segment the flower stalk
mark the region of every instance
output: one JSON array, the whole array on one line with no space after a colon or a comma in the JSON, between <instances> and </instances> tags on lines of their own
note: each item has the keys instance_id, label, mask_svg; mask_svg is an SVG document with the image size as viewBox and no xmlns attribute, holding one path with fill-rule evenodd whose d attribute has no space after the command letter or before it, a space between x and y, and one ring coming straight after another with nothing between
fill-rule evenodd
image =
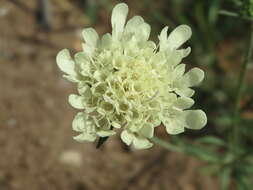
<instances>
[{"instance_id":1,"label":"flower stalk","mask_svg":"<svg viewBox=\"0 0 253 190\"><path fill-rule=\"evenodd\" d=\"M219 14L222 15L230 17L233 17L249 21L253 22L253 19L252 18L247 16L243 16L235 12L225 10L221 10L220 9Z\"/></svg>"},{"instance_id":2,"label":"flower stalk","mask_svg":"<svg viewBox=\"0 0 253 190\"><path fill-rule=\"evenodd\" d=\"M252 57L253 45L253 21L250 26L250 32L249 43L247 46L247 51L244 58L240 74L237 87L236 90L237 93L235 99L235 104L233 116L233 126L232 145L232 149L236 151L238 146L240 142L240 132L239 128L240 116L240 102L242 97L243 91L243 87L245 80L247 68L250 62Z\"/></svg>"},{"instance_id":3,"label":"flower stalk","mask_svg":"<svg viewBox=\"0 0 253 190\"><path fill-rule=\"evenodd\" d=\"M168 150L169 151L179 152L183 152L183 150L179 147L175 145L171 144L170 143L159 138L154 136L151 140L152 142L160 146L161 147L162 147Z\"/></svg>"}]
</instances>

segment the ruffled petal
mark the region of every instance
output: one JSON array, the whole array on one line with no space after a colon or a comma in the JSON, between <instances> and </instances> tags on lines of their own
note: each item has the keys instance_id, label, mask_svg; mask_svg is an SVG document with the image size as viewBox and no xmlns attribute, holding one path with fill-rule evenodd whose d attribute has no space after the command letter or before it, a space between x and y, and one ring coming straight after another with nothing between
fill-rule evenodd
<instances>
[{"instance_id":1,"label":"ruffled petal","mask_svg":"<svg viewBox=\"0 0 253 190\"><path fill-rule=\"evenodd\" d=\"M176 50L176 53L180 54L180 57L183 58L187 57L191 52L191 48L189 47L185 49Z\"/></svg>"},{"instance_id":2,"label":"ruffled petal","mask_svg":"<svg viewBox=\"0 0 253 190\"><path fill-rule=\"evenodd\" d=\"M57 54L56 61L59 68L64 72L70 75L76 75L75 68L75 63L72 59L70 55L69 50L65 49L62 50Z\"/></svg>"},{"instance_id":3,"label":"ruffled petal","mask_svg":"<svg viewBox=\"0 0 253 190\"><path fill-rule=\"evenodd\" d=\"M184 123L179 119L181 118L165 118L167 119L163 120L163 124L164 124L166 128L166 132L169 134L174 135L179 134L183 132L184 132Z\"/></svg>"},{"instance_id":4,"label":"ruffled petal","mask_svg":"<svg viewBox=\"0 0 253 190\"><path fill-rule=\"evenodd\" d=\"M88 54L92 54L97 46L98 45L99 37L96 31L92 28L86 28L88 29L84 29L82 33L84 39L86 43L84 45L84 51L88 53Z\"/></svg>"},{"instance_id":5,"label":"ruffled petal","mask_svg":"<svg viewBox=\"0 0 253 190\"><path fill-rule=\"evenodd\" d=\"M175 79L179 77L183 76L183 75L185 71L185 64L180 64L176 66L173 72L174 76L174 80Z\"/></svg>"},{"instance_id":6,"label":"ruffled petal","mask_svg":"<svg viewBox=\"0 0 253 190\"><path fill-rule=\"evenodd\" d=\"M111 34L107 33L108 34L104 34L101 40L101 43L100 48L103 49L109 49L111 47L112 43L112 38Z\"/></svg>"},{"instance_id":7,"label":"ruffled petal","mask_svg":"<svg viewBox=\"0 0 253 190\"><path fill-rule=\"evenodd\" d=\"M126 130L124 130L123 132L122 130L121 136L120 136L122 140L125 144L130 145L133 141L135 137L133 133L131 133Z\"/></svg>"},{"instance_id":8,"label":"ruffled petal","mask_svg":"<svg viewBox=\"0 0 253 190\"><path fill-rule=\"evenodd\" d=\"M124 29L124 27L126 20L128 12L128 6L124 3L120 3L115 6L112 12L111 22L112 24L112 35L113 39L119 39L121 36Z\"/></svg>"},{"instance_id":9,"label":"ruffled petal","mask_svg":"<svg viewBox=\"0 0 253 190\"><path fill-rule=\"evenodd\" d=\"M207 123L207 118L205 113L201 110L186 110L188 111L184 111L183 114L184 120L185 118L186 127L192 129L197 129L195 130L203 128Z\"/></svg>"},{"instance_id":10,"label":"ruffled petal","mask_svg":"<svg viewBox=\"0 0 253 190\"><path fill-rule=\"evenodd\" d=\"M86 141L90 142L94 142L96 138L96 135L83 133L79 135L78 135L72 138L75 140L79 142L83 142Z\"/></svg>"},{"instance_id":11,"label":"ruffled petal","mask_svg":"<svg viewBox=\"0 0 253 190\"><path fill-rule=\"evenodd\" d=\"M186 84L189 87L195 86L199 84L204 78L204 73L201 69L197 68L194 68L192 69L183 76L182 82Z\"/></svg>"},{"instance_id":12,"label":"ruffled petal","mask_svg":"<svg viewBox=\"0 0 253 190\"><path fill-rule=\"evenodd\" d=\"M191 28L189 26L185 25L180 25L171 32L168 38L168 43L170 48L172 49L176 49L178 48L183 44L191 37L192 33Z\"/></svg>"},{"instance_id":13,"label":"ruffled petal","mask_svg":"<svg viewBox=\"0 0 253 190\"><path fill-rule=\"evenodd\" d=\"M144 23L144 19L140 16L135 16L131 18L127 23L124 31L126 33L124 34L134 33L136 32L136 28L137 28Z\"/></svg>"},{"instance_id":14,"label":"ruffled petal","mask_svg":"<svg viewBox=\"0 0 253 190\"><path fill-rule=\"evenodd\" d=\"M126 25L124 32L124 34L128 35L129 34L134 34L135 37L137 41L147 41L150 35L151 28L149 24L145 23L142 17L138 16L135 16L129 20Z\"/></svg>"},{"instance_id":15,"label":"ruffled petal","mask_svg":"<svg viewBox=\"0 0 253 190\"><path fill-rule=\"evenodd\" d=\"M150 138L152 138L154 134L154 127L150 125L146 124L144 124L144 125L139 132L139 134L140 134L145 137Z\"/></svg>"},{"instance_id":16,"label":"ruffled petal","mask_svg":"<svg viewBox=\"0 0 253 190\"><path fill-rule=\"evenodd\" d=\"M158 36L160 43L159 41L160 51L163 51L167 49L168 47L167 37L168 33L168 26L167 26L163 28L159 36Z\"/></svg>"},{"instance_id":17,"label":"ruffled petal","mask_svg":"<svg viewBox=\"0 0 253 190\"><path fill-rule=\"evenodd\" d=\"M83 112L79 112L79 114L78 112L74 118L73 122L72 123L72 129L77 132L83 132L85 129L85 124L86 120L85 115Z\"/></svg>"},{"instance_id":18,"label":"ruffled petal","mask_svg":"<svg viewBox=\"0 0 253 190\"><path fill-rule=\"evenodd\" d=\"M186 109L190 108L194 103L194 100L188 97L181 97L179 98L178 98L174 104L174 106L178 108L183 110Z\"/></svg>"},{"instance_id":19,"label":"ruffled petal","mask_svg":"<svg viewBox=\"0 0 253 190\"><path fill-rule=\"evenodd\" d=\"M76 76L72 75L63 75L63 79L64 78L71 82L75 83L79 82L79 81Z\"/></svg>"},{"instance_id":20,"label":"ruffled petal","mask_svg":"<svg viewBox=\"0 0 253 190\"><path fill-rule=\"evenodd\" d=\"M83 101L84 101L82 96L79 96L75 94L72 94L70 95L68 100L72 107L76 108L77 109L84 109Z\"/></svg>"},{"instance_id":21,"label":"ruffled petal","mask_svg":"<svg viewBox=\"0 0 253 190\"><path fill-rule=\"evenodd\" d=\"M148 139L139 137L135 137L133 141L133 144L136 149L147 149L153 146L153 145Z\"/></svg>"},{"instance_id":22,"label":"ruffled petal","mask_svg":"<svg viewBox=\"0 0 253 190\"><path fill-rule=\"evenodd\" d=\"M182 89L180 86L176 88L175 91L178 95L188 97L192 97L194 95L195 91L189 88L182 87Z\"/></svg>"},{"instance_id":23,"label":"ruffled petal","mask_svg":"<svg viewBox=\"0 0 253 190\"><path fill-rule=\"evenodd\" d=\"M146 23L141 24L138 28L138 30L136 30L135 36L138 41L146 41L148 40L150 35L151 29L150 25Z\"/></svg>"},{"instance_id":24,"label":"ruffled petal","mask_svg":"<svg viewBox=\"0 0 253 190\"><path fill-rule=\"evenodd\" d=\"M80 142L87 141L93 142L96 138L95 127L93 123L88 119L88 115L83 112L79 112L75 117L72 123L72 127L74 131L78 132L82 132L81 133L80 135L74 137L74 139Z\"/></svg>"},{"instance_id":25,"label":"ruffled petal","mask_svg":"<svg viewBox=\"0 0 253 190\"><path fill-rule=\"evenodd\" d=\"M89 62L90 60L88 56L85 52L79 52L77 53L76 53L74 57L77 69L81 72L79 73L84 73L89 74L90 70Z\"/></svg>"},{"instance_id":26,"label":"ruffled petal","mask_svg":"<svg viewBox=\"0 0 253 190\"><path fill-rule=\"evenodd\" d=\"M112 130L101 130L97 132L97 135L101 137L106 137L111 136L116 134L116 132Z\"/></svg>"}]
</instances>

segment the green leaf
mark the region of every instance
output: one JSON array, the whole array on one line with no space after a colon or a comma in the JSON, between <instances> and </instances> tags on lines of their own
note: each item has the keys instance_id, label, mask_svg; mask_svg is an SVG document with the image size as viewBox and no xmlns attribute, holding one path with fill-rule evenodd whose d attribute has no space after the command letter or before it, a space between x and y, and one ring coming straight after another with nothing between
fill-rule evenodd
<instances>
[{"instance_id":1,"label":"green leaf","mask_svg":"<svg viewBox=\"0 0 253 190\"><path fill-rule=\"evenodd\" d=\"M221 159L220 155L216 153L205 148L204 148L194 145L187 144L184 148L184 151L189 154L197 157L202 160L214 163L215 162L221 162L222 159Z\"/></svg>"},{"instance_id":2,"label":"green leaf","mask_svg":"<svg viewBox=\"0 0 253 190\"><path fill-rule=\"evenodd\" d=\"M240 175L236 177L236 182L237 190L251 190L252 188L252 184L250 184L250 180L248 176L244 175Z\"/></svg>"},{"instance_id":3,"label":"green leaf","mask_svg":"<svg viewBox=\"0 0 253 190\"><path fill-rule=\"evenodd\" d=\"M226 142L224 140L214 136L205 136L200 138L196 141L198 142L207 144L211 144L219 146L226 146Z\"/></svg>"},{"instance_id":4,"label":"green leaf","mask_svg":"<svg viewBox=\"0 0 253 190\"><path fill-rule=\"evenodd\" d=\"M221 171L220 175L221 185L221 189L224 190L229 190L230 183L231 179L232 169L228 167L225 167L224 170Z\"/></svg>"},{"instance_id":5,"label":"green leaf","mask_svg":"<svg viewBox=\"0 0 253 190\"><path fill-rule=\"evenodd\" d=\"M200 172L207 175L217 175L219 172L221 168L221 165L220 165L216 163L214 164L210 164L200 169Z\"/></svg>"}]
</instances>

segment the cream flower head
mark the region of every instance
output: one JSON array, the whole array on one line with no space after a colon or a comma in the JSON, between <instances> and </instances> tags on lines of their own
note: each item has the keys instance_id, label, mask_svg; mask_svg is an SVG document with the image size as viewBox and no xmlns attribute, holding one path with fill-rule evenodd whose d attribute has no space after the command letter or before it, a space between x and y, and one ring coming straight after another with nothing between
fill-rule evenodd
<instances>
[{"instance_id":1,"label":"cream flower head","mask_svg":"<svg viewBox=\"0 0 253 190\"><path fill-rule=\"evenodd\" d=\"M189 47L185 49L178 49L181 45L189 39L192 33L190 27L186 25L181 25L174 29L169 36L167 35L168 27L164 28L159 36L159 44L157 45L149 39L151 27L139 16L135 16L126 23L128 11L128 6L124 3L120 3L114 7L111 18L112 28L112 34L107 33L100 39L96 31L91 28L84 29L82 34L85 42L83 45L83 51L76 53L73 60L71 57L69 51L65 49L59 52L57 56L57 63L60 69L65 73L64 77L70 81L77 83L78 95L72 93L69 97L69 102L74 108L82 110L75 117L72 124L73 130L81 133L73 138L79 142L88 141L94 142L97 137L108 137L120 132L122 141L128 145L133 144L134 148L141 149L150 148L153 144L148 140L154 136L154 128L158 126L162 123L166 127L166 131L170 134L178 134L184 132L184 128L196 129L200 129L206 125L207 119L205 113L201 110L188 110L194 103L192 97L195 91L190 88L198 84L204 79L204 72L198 68L194 68L185 74L185 65L180 63L182 59L188 55L191 50Z\"/></svg>"}]
</instances>

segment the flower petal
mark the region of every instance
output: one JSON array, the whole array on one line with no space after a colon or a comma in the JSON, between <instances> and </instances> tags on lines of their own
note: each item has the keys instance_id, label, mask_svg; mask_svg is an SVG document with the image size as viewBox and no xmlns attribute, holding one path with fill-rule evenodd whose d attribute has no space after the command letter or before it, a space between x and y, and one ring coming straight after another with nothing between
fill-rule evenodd
<instances>
[{"instance_id":1,"label":"flower petal","mask_svg":"<svg viewBox=\"0 0 253 190\"><path fill-rule=\"evenodd\" d=\"M175 89L175 91L178 95L188 97L192 97L194 95L195 91L189 88L183 88L177 87L179 88Z\"/></svg>"},{"instance_id":2,"label":"flower petal","mask_svg":"<svg viewBox=\"0 0 253 190\"><path fill-rule=\"evenodd\" d=\"M98 45L99 37L96 31L92 28L86 28L88 29L84 29L82 33L84 39L86 43L85 42L84 48L84 52L85 50L88 54L92 54L97 46Z\"/></svg>"},{"instance_id":3,"label":"flower petal","mask_svg":"<svg viewBox=\"0 0 253 190\"><path fill-rule=\"evenodd\" d=\"M207 123L207 118L205 113L201 110L188 110L183 112L183 117L185 118L186 126L187 128L194 129L200 129L204 127Z\"/></svg>"},{"instance_id":4,"label":"flower petal","mask_svg":"<svg viewBox=\"0 0 253 190\"><path fill-rule=\"evenodd\" d=\"M135 16L131 18L127 23L125 29L125 33L127 34L131 33L135 33L136 32L136 28L140 26L140 25L144 23L144 19L140 16Z\"/></svg>"},{"instance_id":5,"label":"flower petal","mask_svg":"<svg viewBox=\"0 0 253 190\"><path fill-rule=\"evenodd\" d=\"M127 22L125 29L125 34L131 34L131 33L135 35L136 40L141 41L147 41L150 35L151 28L149 24L145 23L142 17L138 16L135 16ZM136 29L137 27L138 29L138 30Z\"/></svg>"},{"instance_id":6,"label":"flower petal","mask_svg":"<svg viewBox=\"0 0 253 190\"><path fill-rule=\"evenodd\" d=\"M83 96L79 96L75 94L72 94L70 95L68 100L72 107L76 108L77 109L84 109L83 101L84 101L82 97Z\"/></svg>"},{"instance_id":7,"label":"flower petal","mask_svg":"<svg viewBox=\"0 0 253 190\"><path fill-rule=\"evenodd\" d=\"M188 97L182 97L178 98L174 104L174 106L178 108L184 110L182 109L187 109L191 107L194 103L194 100Z\"/></svg>"},{"instance_id":8,"label":"flower petal","mask_svg":"<svg viewBox=\"0 0 253 190\"><path fill-rule=\"evenodd\" d=\"M73 120L72 125L73 130L77 132L83 132L85 128L85 114L82 112L78 112L80 113L77 113Z\"/></svg>"},{"instance_id":9,"label":"flower petal","mask_svg":"<svg viewBox=\"0 0 253 190\"><path fill-rule=\"evenodd\" d=\"M180 118L165 118L167 119L163 120L163 124L165 125L167 133L173 135L179 134L183 132L184 132L184 128L183 121L180 120Z\"/></svg>"},{"instance_id":10,"label":"flower petal","mask_svg":"<svg viewBox=\"0 0 253 190\"><path fill-rule=\"evenodd\" d=\"M204 78L204 73L201 69L197 68L194 68L192 69L183 76L183 82L187 84L188 87L190 87L198 85Z\"/></svg>"},{"instance_id":11,"label":"flower petal","mask_svg":"<svg viewBox=\"0 0 253 190\"><path fill-rule=\"evenodd\" d=\"M73 137L73 139L79 142L83 142L86 141L90 142L94 142L96 138L96 136L92 134L87 134L83 133L77 136Z\"/></svg>"},{"instance_id":12,"label":"flower petal","mask_svg":"<svg viewBox=\"0 0 253 190\"><path fill-rule=\"evenodd\" d=\"M181 57L184 58L188 56L191 52L191 48L189 47L185 49L176 50L176 53L180 54Z\"/></svg>"},{"instance_id":13,"label":"flower petal","mask_svg":"<svg viewBox=\"0 0 253 190\"><path fill-rule=\"evenodd\" d=\"M137 34L136 32L136 37L139 38L140 41L146 41L148 40L150 35L151 29L150 25L146 23L144 23L139 26L137 31L139 32Z\"/></svg>"},{"instance_id":14,"label":"flower petal","mask_svg":"<svg viewBox=\"0 0 253 190\"><path fill-rule=\"evenodd\" d=\"M111 136L116 134L116 132L112 130L101 130L97 132L97 135L101 137L106 137Z\"/></svg>"},{"instance_id":15,"label":"flower petal","mask_svg":"<svg viewBox=\"0 0 253 190\"><path fill-rule=\"evenodd\" d=\"M112 124L113 127L116 128L121 128L121 125L118 123L113 121Z\"/></svg>"},{"instance_id":16,"label":"flower petal","mask_svg":"<svg viewBox=\"0 0 253 190\"><path fill-rule=\"evenodd\" d=\"M64 78L71 82L76 83L80 81L75 77L76 76L71 75L63 75L63 79Z\"/></svg>"},{"instance_id":17,"label":"flower petal","mask_svg":"<svg viewBox=\"0 0 253 190\"><path fill-rule=\"evenodd\" d=\"M143 135L143 136L148 138L152 138L154 134L154 127L150 125L146 124L144 124L144 125L139 132L139 134Z\"/></svg>"},{"instance_id":18,"label":"flower petal","mask_svg":"<svg viewBox=\"0 0 253 190\"><path fill-rule=\"evenodd\" d=\"M125 144L130 145L132 143L135 137L133 133L131 133L126 130L124 130L123 132L122 130L121 137L122 140Z\"/></svg>"},{"instance_id":19,"label":"flower petal","mask_svg":"<svg viewBox=\"0 0 253 190\"><path fill-rule=\"evenodd\" d=\"M111 47L112 42L112 38L111 34L107 33L108 34L104 34L102 37L101 42L101 49L106 49Z\"/></svg>"},{"instance_id":20,"label":"flower petal","mask_svg":"<svg viewBox=\"0 0 253 190\"><path fill-rule=\"evenodd\" d=\"M191 28L189 26L185 25L180 25L171 32L168 38L168 43L170 48L172 49L176 49L178 48L190 38L192 34Z\"/></svg>"},{"instance_id":21,"label":"flower petal","mask_svg":"<svg viewBox=\"0 0 253 190\"><path fill-rule=\"evenodd\" d=\"M76 75L75 68L75 64L70 55L69 50L65 49L62 50L57 54L56 61L59 68L64 72L70 75Z\"/></svg>"},{"instance_id":22,"label":"flower petal","mask_svg":"<svg viewBox=\"0 0 253 190\"><path fill-rule=\"evenodd\" d=\"M112 12L111 22L112 24L112 37L115 39L119 39L121 36L124 29L124 24L125 26L126 19L128 12L128 6L124 3L120 3L115 6Z\"/></svg>"},{"instance_id":23,"label":"flower petal","mask_svg":"<svg viewBox=\"0 0 253 190\"><path fill-rule=\"evenodd\" d=\"M167 37L168 35L168 26L167 26L163 28L159 36L158 37L160 42L159 43L160 47L160 51L163 51L167 49L168 47Z\"/></svg>"},{"instance_id":24,"label":"flower petal","mask_svg":"<svg viewBox=\"0 0 253 190\"><path fill-rule=\"evenodd\" d=\"M77 53L76 53L74 57L77 68L81 70L79 71L82 72L89 73L90 71L89 60L90 62L89 58L85 52L79 52Z\"/></svg>"},{"instance_id":25,"label":"flower petal","mask_svg":"<svg viewBox=\"0 0 253 190\"><path fill-rule=\"evenodd\" d=\"M183 76L183 75L185 71L185 64L180 64L176 66L173 72L173 73L175 77L174 78L178 77Z\"/></svg>"},{"instance_id":26,"label":"flower petal","mask_svg":"<svg viewBox=\"0 0 253 190\"><path fill-rule=\"evenodd\" d=\"M138 137L139 138L135 137L133 141L133 144L136 149L147 149L152 147L153 145L150 141L144 138Z\"/></svg>"}]
</instances>

